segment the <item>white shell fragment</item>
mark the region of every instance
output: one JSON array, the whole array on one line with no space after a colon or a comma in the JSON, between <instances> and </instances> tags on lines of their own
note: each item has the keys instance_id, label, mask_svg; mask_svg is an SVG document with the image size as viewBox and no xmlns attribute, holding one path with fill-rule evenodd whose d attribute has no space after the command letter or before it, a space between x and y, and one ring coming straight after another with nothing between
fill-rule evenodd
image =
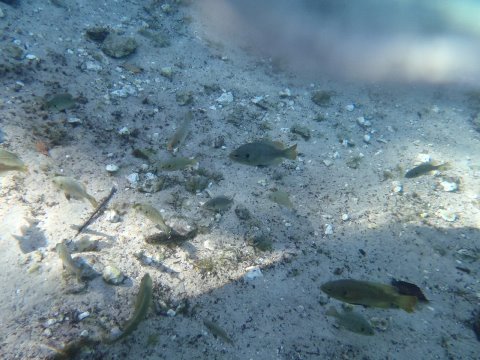
<instances>
[{"instance_id":1,"label":"white shell fragment","mask_svg":"<svg viewBox=\"0 0 480 360\"><path fill-rule=\"evenodd\" d=\"M251 281L264 276L263 275L263 274L258 266L253 266L255 267L249 267L245 270L247 270L247 272L244 277L245 280L247 281Z\"/></svg>"},{"instance_id":2,"label":"white shell fragment","mask_svg":"<svg viewBox=\"0 0 480 360\"><path fill-rule=\"evenodd\" d=\"M333 226L330 224L326 224L325 227L324 234L327 235L332 235L333 233Z\"/></svg>"},{"instance_id":3,"label":"white shell fragment","mask_svg":"<svg viewBox=\"0 0 480 360\"><path fill-rule=\"evenodd\" d=\"M116 173L119 169L119 167L117 165L113 164L107 164L105 168L107 172L111 174Z\"/></svg>"},{"instance_id":4,"label":"white shell fragment","mask_svg":"<svg viewBox=\"0 0 480 360\"><path fill-rule=\"evenodd\" d=\"M90 313L87 311L80 313L77 318L78 318L78 321L80 321L84 319L89 316L90 316Z\"/></svg>"},{"instance_id":5,"label":"white shell fragment","mask_svg":"<svg viewBox=\"0 0 480 360\"><path fill-rule=\"evenodd\" d=\"M393 181L392 184L392 189L394 193L402 193L403 191L403 185L398 181Z\"/></svg>"},{"instance_id":6,"label":"white shell fragment","mask_svg":"<svg viewBox=\"0 0 480 360\"><path fill-rule=\"evenodd\" d=\"M234 95L230 92L225 92L216 99L216 102L223 104L225 104L232 103L234 99L233 96Z\"/></svg>"},{"instance_id":7,"label":"white shell fragment","mask_svg":"<svg viewBox=\"0 0 480 360\"><path fill-rule=\"evenodd\" d=\"M354 110L355 109L355 105L353 104L349 104L345 106L345 109L350 112Z\"/></svg>"},{"instance_id":8,"label":"white shell fragment","mask_svg":"<svg viewBox=\"0 0 480 360\"><path fill-rule=\"evenodd\" d=\"M138 185L139 178L139 174L137 173L130 173L126 178L128 182L129 182L131 186L135 186L134 187Z\"/></svg>"},{"instance_id":9,"label":"white shell fragment","mask_svg":"<svg viewBox=\"0 0 480 360\"><path fill-rule=\"evenodd\" d=\"M454 182L442 181L441 180L440 185L443 189L443 191L448 192L453 192L458 190L458 184Z\"/></svg>"},{"instance_id":10,"label":"white shell fragment","mask_svg":"<svg viewBox=\"0 0 480 360\"><path fill-rule=\"evenodd\" d=\"M443 209L438 211L437 215L447 222L453 222L457 220L457 214L449 210L445 210Z\"/></svg>"}]
</instances>

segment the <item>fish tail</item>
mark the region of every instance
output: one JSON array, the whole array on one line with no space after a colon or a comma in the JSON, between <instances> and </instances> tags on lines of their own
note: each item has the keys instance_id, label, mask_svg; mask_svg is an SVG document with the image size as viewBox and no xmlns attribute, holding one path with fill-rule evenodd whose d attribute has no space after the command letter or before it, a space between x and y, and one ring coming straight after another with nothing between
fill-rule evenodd
<instances>
[{"instance_id":1,"label":"fish tail","mask_svg":"<svg viewBox=\"0 0 480 360\"><path fill-rule=\"evenodd\" d=\"M398 298L398 306L405 311L410 313L415 311L415 306L417 303L417 297L413 296L404 295L400 295Z\"/></svg>"},{"instance_id":2,"label":"fish tail","mask_svg":"<svg viewBox=\"0 0 480 360\"><path fill-rule=\"evenodd\" d=\"M329 307L325 314L328 316L330 316L334 317L338 316L338 313L336 309L334 309L336 308L332 306L330 307Z\"/></svg>"},{"instance_id":3,"label":"fish tail","mask_svg":"<svg viewBox=\"0 0 480 360\"><path fill-rule=\"evenodd\" d=\"M442 171L450 169L451 166L450 163L446 162L443 163L438 165L437 168L437 169Z\"/></svg>"},{"instance_id":4,"label":"fish tail","mask_svg":"<svg viewBox=\"0 0 480 360\"><path fill-rule=\"evenodd\" d=\"M297 156L297 144L294 144L294 145L286 149L285 148L284 155L285 157L292 160L295 160Z\"/></svg>"},{"instance_id":5,"label":"fish tail","mask_svg":"<svg viewBox=\"0 0 480 360\"><path fill-rule=\"evenodd\" d=\"M96 208L98 206L98 202L96 200L93 196L88 195L87 198L90 203L91 203L94 208Z\"/></svg>"}]
</instances>

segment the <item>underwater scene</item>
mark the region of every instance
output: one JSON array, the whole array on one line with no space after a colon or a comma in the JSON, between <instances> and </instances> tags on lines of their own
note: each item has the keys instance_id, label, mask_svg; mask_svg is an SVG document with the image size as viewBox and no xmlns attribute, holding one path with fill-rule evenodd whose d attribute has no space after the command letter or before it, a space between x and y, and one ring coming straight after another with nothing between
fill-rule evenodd
<instances>
[{"instance_id":1,"label":"underwater scene","mask_svg":"<svg viewBox=\"0 0 480 360\"><path fill-rule=\"evenodd\" d=\"M0 359L214 359L251 360L352 359L366 360L439 359L480 359L480 4L473 0L296 0L0 0Z\"/></svg>"}]
</instances>

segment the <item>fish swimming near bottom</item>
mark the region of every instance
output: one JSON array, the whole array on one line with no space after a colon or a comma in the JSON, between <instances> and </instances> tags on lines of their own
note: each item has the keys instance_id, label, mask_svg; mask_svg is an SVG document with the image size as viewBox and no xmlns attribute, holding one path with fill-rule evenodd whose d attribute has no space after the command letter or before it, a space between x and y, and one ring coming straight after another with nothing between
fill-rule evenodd
<instances>
[{"instance_id":1,"label":"fish swimming near bottom","mask_svg":"<svg viewBox=\"0 0 480 360\"><path fill-rule=\"evenodd\" d=\"M1 149L0 150L0 174L10 171L21 171L25 172L28 170L26 165L24 163L19 157L19 156L11 152Z\"/></svg>"},{"instance_id":2,"label":"fish swimming near bottom","mask_svg":"<svg viewBox=\"0 0 480 360\"><path fill-rule=\"evenodd\" d=\"M448 169L449 165L447 163L443 163L438 165L434 165L430 162L426 162L419 165L411 169L405 174L405 178L413 178L427 174L435 170L444 170Z\"/></svg>"},{"instance_id":3,"label":"fish swimming near bottom","mask_svg":"<svg viewBox=\"0 0 480 360\"><path fill-rule=\"evenodd\" d=\"M374 335L374 331L372 327L368 321L364 317L357 313L352 310L345 310L341 313L337 311L334 307L331 307L327 310L326 315L334 317L337 319L337 323L340 327L344 328L349 331L364 335Z\"/></svg>"},{"instance_id":4,"label":"fish swimming near bottom","mask_svg":"<svg viewBox=\"0 0 480 360\"><path fill-rule=\"evenodd\" d=\"M65 176L55 176L52 180L57 187L63 191L67 200L74 199L81 200L86 199L91 203L94 208L96 208L98 204L95 198L87 193L85 185L71 177Z\"/></svg>"},{"instance_id":5,"label":"fish swimming near bottom","mask_svg":"<svg viewBox=\"0 0 480 360\"><path fill-rule=\"evenodd\" d=\"M206 209L217 212L222 212L228 210L231 206L233 202L233 199L229 197L222 195L213 198L204 203L203 207Z\"/></svg>"},{"instance_id":6,"label":"fish swimming near bottom","mask_svg":"<svg viewBox=\"0 0 480 360\"><path fill-rule=\"evenodd\" d=\"M295 160L297 156L296 144L290 147L286 148L280 143L267 140L262 140L264 141L253 142L245 144L230 153L229 157L234 161L244 164L254 166L267 166L281 163L283 159Z\"/></svg>"},{"instance_id":7,"label":"fish swimming near bottom","mask_svg":"<svg viewBox=\"0 0 480 360\"><path fill-rule=\"evenodd\" d=\"M156 225L156 227L165 233L170 234L172 229L166 224L160 212L154 207L148 204L141 203L137 203L133 205L134 209L141 213Z\"/></svg>"},{"instance_id":8,"label":"fish swimming near bottom","mask_svg":"<svg viewBox=\"0 0 480 360\"><path fill-rule=\"evenodd\" d=\"M382 308L400 308L409 313L414 311L417 303L417 296L401 295L396 288L390 285L366 281L347 279L331 281L321 285L321 290L331 297L347 303Z\"/></svg>"},{"instance_id":9,"label":"fish swimming near bottom","mask_svg":"<svg viewBox=\"0 0 480 360\"><path fill-rule=\"evenodd\" d=\"M131 334L145 318L149 309L151 303L153 290L153 284L152 279L147 272L143 277L141 281L138 294L136 299L134 312L130 319L127 321L123 327L123 331L120 336L116 338L110 342L115 342L120 340Z\"/></svg>"}]
</instances>

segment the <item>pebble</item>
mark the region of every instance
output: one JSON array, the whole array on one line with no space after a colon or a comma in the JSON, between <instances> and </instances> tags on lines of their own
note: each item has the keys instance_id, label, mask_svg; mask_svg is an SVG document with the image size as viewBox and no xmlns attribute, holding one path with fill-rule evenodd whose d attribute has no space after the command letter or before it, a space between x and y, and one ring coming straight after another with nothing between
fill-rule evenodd
<instances>
[{"instance_id":1,"label":"pebble","mask_svg":"<svg viewBox=\"0 0 480 360\"><path fill-rule=\"evenodd\" d=\"M398 181L393 181L392 184L392 189L394 193L401 193L403 192L403 188L402 184Z\"/></svg>"},{"instance_id":2,"label":"pebble","mask_svg":"<svg viewBox=\"0 0 480 360\"><path fill-rule=\"evenodd\" d=\"M122 272L114 265L108 265L104 268L102 276L104 281L108 283L108 284L117 285L121 284L124 280L124 276Z\"/></svg>"},{"instance_id":3,"label":"pebble","mask_svg":"<svg viewBox=\"0 0 480 360\"><path fill-rule=\"evenodd\" d=\"M108 173L113 174L117 172L118 172L119 168L117 165L113 164L110 164L106 165L105 169Z\"/></svg>"},{"instance_id":4,"label":"pebble","mask_svg":"<svg viewBox=\"0 0 480 360\"><path fill-rule=\"evenodd\" d=\"M0 9L0 18L4 18L5 16L5 14L1 8Z\"/></svg>"},{"instance_id":5,"label":"pebble","mask_svg":"<svg viewBox=\"0 0 480 360\"><path fill-rule=\"evenodd\" d=\"M90 335L89 334L88 330L84 329L80 334L81 337L86 338Z\"/></svg>"},{"instance_id":6,"label":"pebble","mask_svg":"<svg viewBox=\"0 0 480 360\"><path fill-rule=\"evenodd\" d=\"M254 267L250 267L246 268L247 271L245 275L244 274L244 279L247 281L251 281L264 276L263 275L263 274L258 266L252 266Z\"/></svg>"},{"instance_id":7,"label":"pebble","mask_svg":"<svg viewBox=\"0 0 480 360\"><path fill-rule=\"evenodd\" d=\"M325 228L324 234L327 235L332 235L333 233L333 226L331 224L327 224L326 223Z\"/></svg>"},{"instance_id":8,"label":"pebble","mask_svg":"<svg viewBox=\"0 0 480 360\"><path fill-rule=\"evenodd\" d=\"M79 118L73 117L69 117L67 120L68 123L72 125L77 125L82 124L82 120Z\"/></svg>"},{"instance_id":9,"label":"pebble","mask_svg":"<svg viewBox=\"0 0 480 360\"><path fill-rule=\"evenodd\" d=\"M47 328L48 329L45 329L43 333L46 337L50 337L52 336L52 332L51 330Z\"/></svg>"},{"instance_id":10,"label":"pebble","mask_svg":"<svg viewBox=\"0 0 480 360\"><path fill-rule=\"evenodd\" d=\"M130 173L126 178L128 182L129 182L131 186L136 187L138 185L139 179L139 174L137 173Z\"/></svg>"},{"instance_id":11,"label":"pebble","mask_svg":"<svg viewBox=\"0 0 480 360\"><path fill-rule=\"evenodd\" d=\"M126 136L130 135L130 129L129 131L128 127L121 127L123 128L119 129L118 133L119 135Z\"/></svg>"},{"instance_id":12,"label":"pebble","mask_svg":"<svg viewBox=\"0 0 480 360\"><path fill-rule=\"evenodd\" d=\"M84 319L89 316L90 316L90 313L87 311L80 313L77 318L78 318L78 321L80 321Z\"/></svg>"},{"instance_id":13,"label":"pebble","mask_svg":"<svg viewBox=\"0 0 480 360\"><path fill-rule=\"evenodd\" d=\"M448 222L452 222L456 221L457 217L457 216L454 212L447 210L439 210L438 212L438 216L439 216L444 220Z\"/></svg>"},{"instance_id":14,"label":"pebble","mask_svg":"<svg viewBox=\"0 0 480 360\"><path fill-rule=\"evenodd\" d=\"M442 187L445 192L453 192L458 190L458 186L457 183L453 182L444 181L440 182L440 184L441 188Z\"/></svg>"},{"instance_id":15,"label":"pebble","mask_svg":"<svg viewBox=\"0 0 480 360\"><path fill-rule=\"evenodd\" d=\"M224 92L221 96L216 99L216 102L223 104L225 104L232 103L234 99L233 96L234 95L230 92Z\"/></svg>"},{"instance_id":16,"label":"pebble","mask_svg":"<svg viewBox=\"0 0 480 360\"><path fill-rule=\"evenodd\" d=\"M371 136L369 134L365 134L363 138L363 141L368 144L371 142Z\"/></svg>"},{"instance_id":17,"label":"pebble","mask_svg":"<svg viewBox=\"0 0 480 360\"><path fill-rule=\"evenodd\" d=\"M173 317L176 315L176 311L172 309L169 309L166 314L168 315L166 316Z\"/></svg>"},{"instance_id":18,"label":"pebble","mask_svg":"<svg viewBox=\"0 0 480 360\"><path fill-rule=\"evenodd\" d=\"M292 96L290 89L286 88L285 89L279 92L280 99L281 98L287 98Z\"/></svg>"},{"instance_id":19,"label":"pebble","mask_svg":"<svg viewBox=\"0 0 480 360\"><path fill-rule=\"evenodd\" d=\"M345 213L346 214L342 214L342 217L341 217L343 221L345 221L349 220L350 216L349 218L349 215Z\"/></svg>"},{"instance_id":20,"label":"pebble","mask_svg":"<svg viewBox=\"0 0 480 360\"><path fill-rule=\"evenodd\" d=\"M121 222L121 218L119 214L114 210L109 210L105 212L105 220L111 223L116 223Z\"/></svg>"},{"instance_id":21,"label":"pebble","mask_svg":"<svg viewBox=\"0 0 480 360\"><path fill-rule=\"evenodd\" d=\"M124 98L125 98L131 95L135 95L137 92L135 88L131 85L125 85L123 88L112 91L110 94L113 96Z\"/></svg>"},{"instance_id":22,"label":"pebble","mask_svg":"<svg viewBox=\"0 0 480 360\"><path fill-rule=\"evenodd\" d=\"M349 104L345 106L345 109L350 112L351 112L355 109L355 105L353 104Z\"/></svg>"},{"instance_id":23,"label":"pebble","mask_svg":"<svg viewBox=\"0 0 480 360\"><path fill-rule=\"evenodd\" d=\"M323 161L324 165L328 167L330 167L333 163L333 161L326 159L324 160Z\"/></svg>"}]
</instances>

